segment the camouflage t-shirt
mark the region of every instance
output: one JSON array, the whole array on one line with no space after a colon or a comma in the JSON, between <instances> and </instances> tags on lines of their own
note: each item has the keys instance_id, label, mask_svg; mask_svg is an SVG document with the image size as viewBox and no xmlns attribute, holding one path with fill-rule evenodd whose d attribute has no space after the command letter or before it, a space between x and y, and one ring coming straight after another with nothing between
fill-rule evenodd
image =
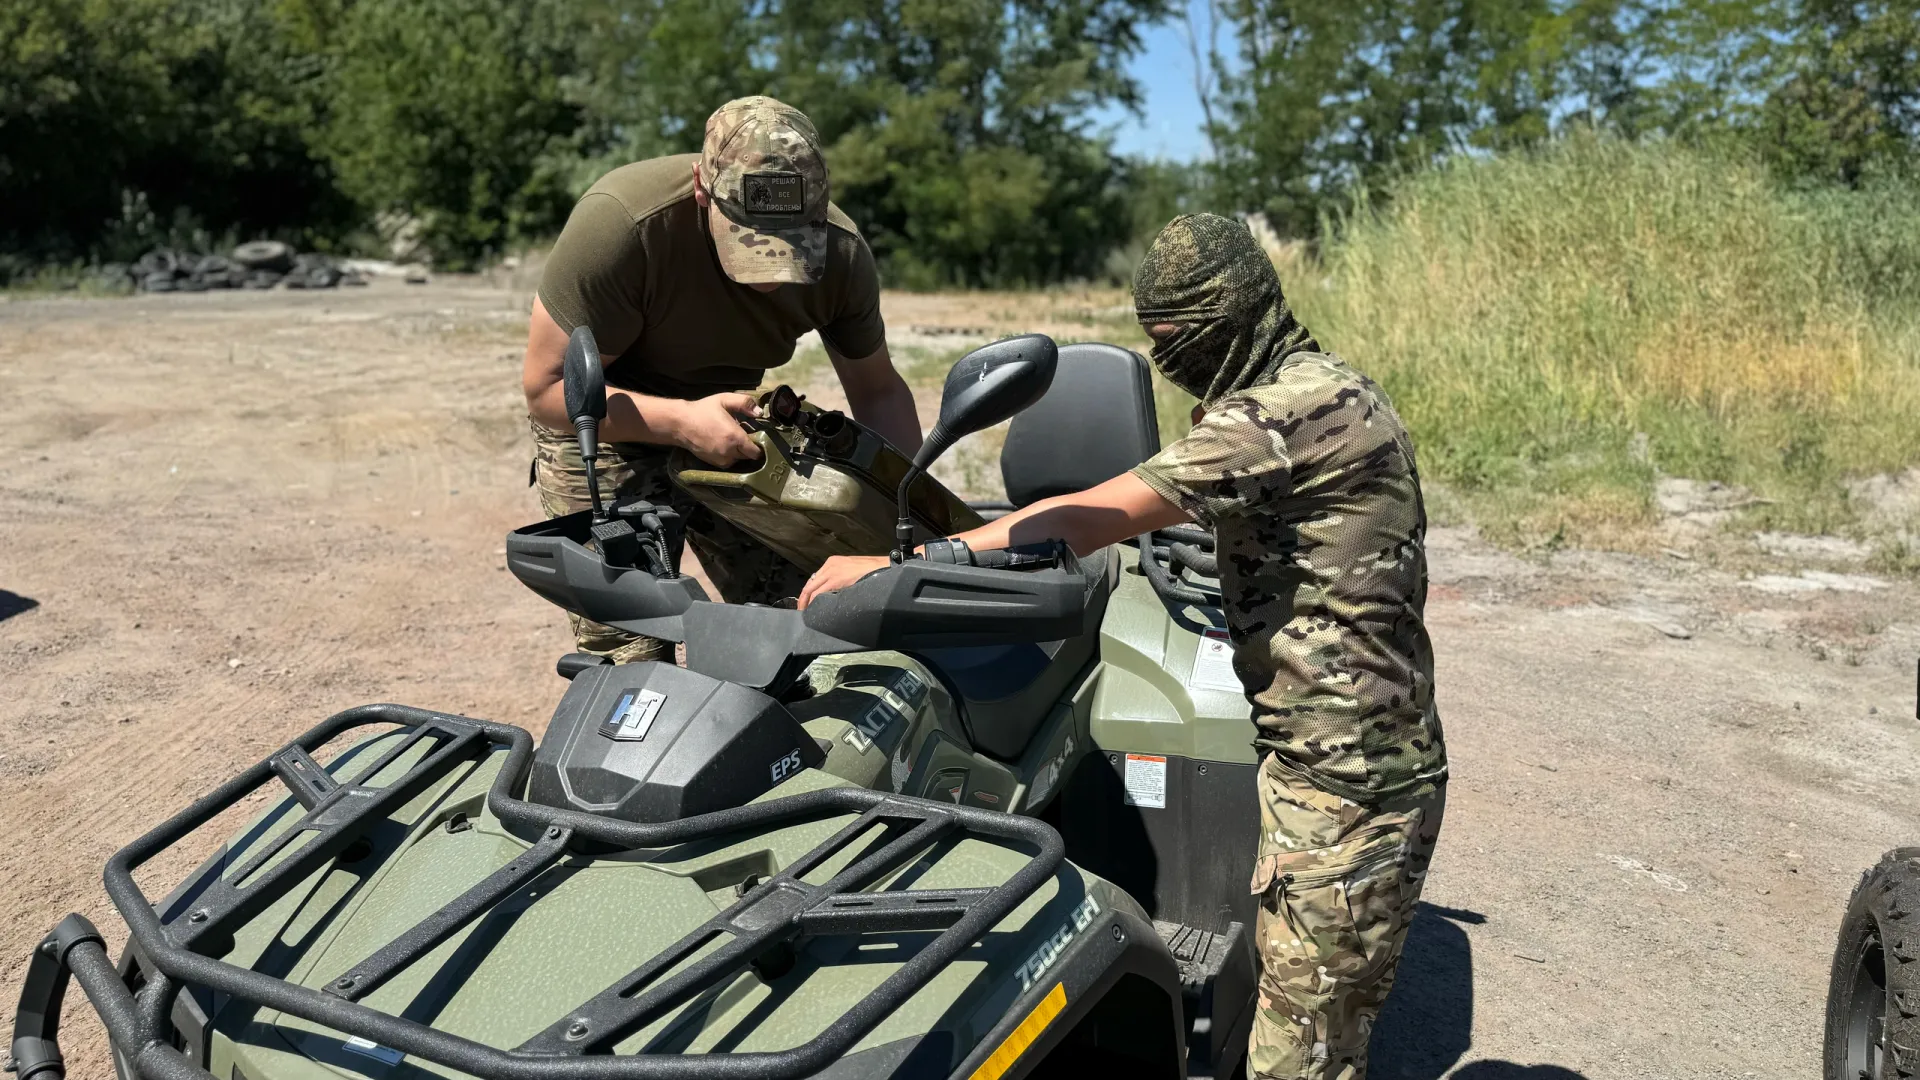
<instances>
[{"instance_id":1,"label":"camouflage t-shirt","mask_svg":"<svg viewBox=\"0 0 1920 1080\"><path fill-rule=\"evenodd\" d=\"M1432 651L1422 618L1427 585L1424 548L1425 518L1412 443L1387 397L1374 383L1333 356L1305 352L1289 357L1273 382L1219 399L1190 433L1135 469L1133 474L1215 533L1225 615L1235 650L1234 666L1252 704L1258 745L1326 791L1369 804L1446 774L1446 754L1434 702Z\"/></svg>"}]
</instances>

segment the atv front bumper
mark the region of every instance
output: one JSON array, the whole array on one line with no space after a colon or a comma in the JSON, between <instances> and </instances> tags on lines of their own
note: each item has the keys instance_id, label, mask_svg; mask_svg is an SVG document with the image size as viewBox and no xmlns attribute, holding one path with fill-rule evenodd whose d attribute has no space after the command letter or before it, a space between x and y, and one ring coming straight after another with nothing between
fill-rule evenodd
<instances>
[{"instance_id":1,"label":"atv front bumper","mask_svg":"<svg viewBox=\"0 0 1920 1080\"><path fill-rule=\"evenodd\" d=\"M662 1076L781 1080L813 1075L849 1053L869 1031L1054 877L1064 854L1059 834L1036 820L854 788L829 788L662 824L636 824L521 800L533 742L523 729L392 705L374 705L339 713L115 855L106 866L107 892L127 925L146 980L137 993L117 971L95 926L77 914L66 917L36 949L24 981L12 1048L16 1080L63 1080L65 1067L58 1044L59 1011L70 978L77 981L107 1028L124 1076L158 1080L215 1080L173 1044L172 1010L185 986L204 988L308 1021L394 1052L488 1080L651 1080ZM543 1033L512 1050L502 1050L369 1007L358 999L464 928L571 850L630 851L701 841L738 832L837 817L853 818L824 844L745 892L736 903L605 991L558 1014ZM522 855L363 960L346 975L318 990L223 961L233 930L320 869L454 765L496 751L506 754L487 799L488 811L530 844ZM610 1053L617 1042L803 936L908 932L932 933L927 945L813 1038L789 1050L686 1055ZM305 811L298 824L225 877L214 875L189 899L159 910L132 879L134 870L278 776ZM873 889L937 842L962 835L999 843L1026 852L1026 862L997 887L953 890ZM309 755L343 732L371 724L402 725L407 739L349 780L335 778ZM1150 925L1116 911L1112 942L1156 946ZM885 831L822 884L801 879L858 842L870 840L876 827ZM1047 995L1044 983L1018 998L1004 1026L1011 1029ZM998 1043L998 1029L963 1064L971 1068ZM417 763L395 776L408 752Z\"/></svg>"}]
</instances>

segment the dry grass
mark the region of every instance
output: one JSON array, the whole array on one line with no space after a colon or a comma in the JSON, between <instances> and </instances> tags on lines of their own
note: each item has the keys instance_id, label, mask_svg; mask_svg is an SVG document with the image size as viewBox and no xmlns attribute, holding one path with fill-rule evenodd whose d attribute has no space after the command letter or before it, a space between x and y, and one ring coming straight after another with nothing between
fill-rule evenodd
<instances>
[{"instance_id":1,"label":"dry grass","mask_svg":"<svg viewBox=\"0 0 1920 1080\"><path fill-rule=\"evenodd\" d=\"M1920 455L1920 187L1893 186L1866 192L1793 193L1779 189L1758 166L1676 147L1581 136L1529 155L1460 163L1406 180L1385 209L1362 208L1333 227L1317 258L1296 247L1275 254L1284 284L1320 340L1384 383L1417 434L1427 473L1457 494L1457 507L1505 539L1524 545L1616 538L1655 520L1651 488L1658 473L1726 481L1768 500L1751 512L1750 524L1801 530L1856 530L1845 479L1904 468Z\"/></svg>"}]
</instances>

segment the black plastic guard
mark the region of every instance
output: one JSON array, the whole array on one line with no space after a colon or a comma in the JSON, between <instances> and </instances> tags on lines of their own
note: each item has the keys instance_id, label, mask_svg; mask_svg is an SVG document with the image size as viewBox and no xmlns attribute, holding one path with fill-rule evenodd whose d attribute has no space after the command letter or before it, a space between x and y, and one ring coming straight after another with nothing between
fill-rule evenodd
<instances>
[{"instance_id":1,"label":"black plastic guard","mask_svg":"<svg viewBox=\"0 0 1920 1080\"><path fill-rule=\"evenodd\" d=\"M587 811L626 821L658 822L671 821L747 804L805 768L821 765L825 754L783 704L763 694L664 662L589 667L572 680L534 757L528 798L540 804Z\"/></svg>"},{"instance_id":2,"label":"black plastic guard","mask_svg":"<svg viewBox=\"0 0 1920 1080\"><path fill-rule=\"evenodd\" d=\"M592 620L630 632L673 641L683 640L679 617L694 603L710 599L699 583L687 575L665 580L633 567L612 566L584 546L591 535L591 512L584 511L516 529L506 538L507 566L527 588L558 606Z\"/></svg>"},{"instance_id":3,"label":"black plastic guard","mask_svg":"<svg viewBox=\"0 0 1920 1080\"><path fill-rule=\"evenodd\" d=\"M995 645L1013 642L1050 642L1081 635L1087 628L1089 605L1105 582L1105 561L1096 560L1084 569L1077 560L1057 569L1012 571L915 561L874 573L841 591L819 598L804 612L806 624L815 631L870 648L909 651L929 648Z\"/></svg>"},{"instance_id":4,"label":"black plastic guard","mask_svg":"<svg viewBox=\"0 0 1920 1080\"><path fill-rule=\"evenodd\" d=\"M1165 755L1165 807L1129 806L1124 794L1125 752L1104 748L1082 759L1062 793L1060 829L1072 862L1126 890L1154 919L1223 934L1233 922L1252 927L1256 902L1247 887L1260 826L1255 766Z\"/></svg>"}]
</instances>

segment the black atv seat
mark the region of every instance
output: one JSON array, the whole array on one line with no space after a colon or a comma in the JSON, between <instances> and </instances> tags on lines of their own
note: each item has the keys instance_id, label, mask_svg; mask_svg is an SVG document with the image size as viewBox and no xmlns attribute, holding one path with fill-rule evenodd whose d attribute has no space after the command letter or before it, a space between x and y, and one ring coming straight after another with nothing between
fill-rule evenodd
<instances>
[{"instance_id":1,"label":"black atv seat","mask_svg":"<svg viewBox=\"0 0 1920 1080\"><path fill-rule=\"evenodd\" d=\"M1124 473L1159 451L1160 443L1150 370L1144 358L1129 350L1099 342L1061 346L1053 382L1041 400L1012 419L1000 459L1007 499L1018 508L1049 497L1085 490Z\"/></svg>"},{"instance_id":2,"label":"black atv seat","mask_svg":"<svg viewBox=\"0 0 1920 1080\"><path fill-rule=\"evenodd\" d=\"M1087 343L1061 346L1054 380L1044 397L1012 420L1000 462L1008 500L1017 506L1094 487L1134 467L1158 451L1160 442L1150 372L1141 355L1112 345ZM1054 704L1094 656L1108 596L1117 583L1112 558L1091 558L1083 565L1089 577L1088 631L1076 638L1047 643L930 650L926 658L947 681L977 749L1002 759L1018 758Z\"/></svg>"}]
</instances>

